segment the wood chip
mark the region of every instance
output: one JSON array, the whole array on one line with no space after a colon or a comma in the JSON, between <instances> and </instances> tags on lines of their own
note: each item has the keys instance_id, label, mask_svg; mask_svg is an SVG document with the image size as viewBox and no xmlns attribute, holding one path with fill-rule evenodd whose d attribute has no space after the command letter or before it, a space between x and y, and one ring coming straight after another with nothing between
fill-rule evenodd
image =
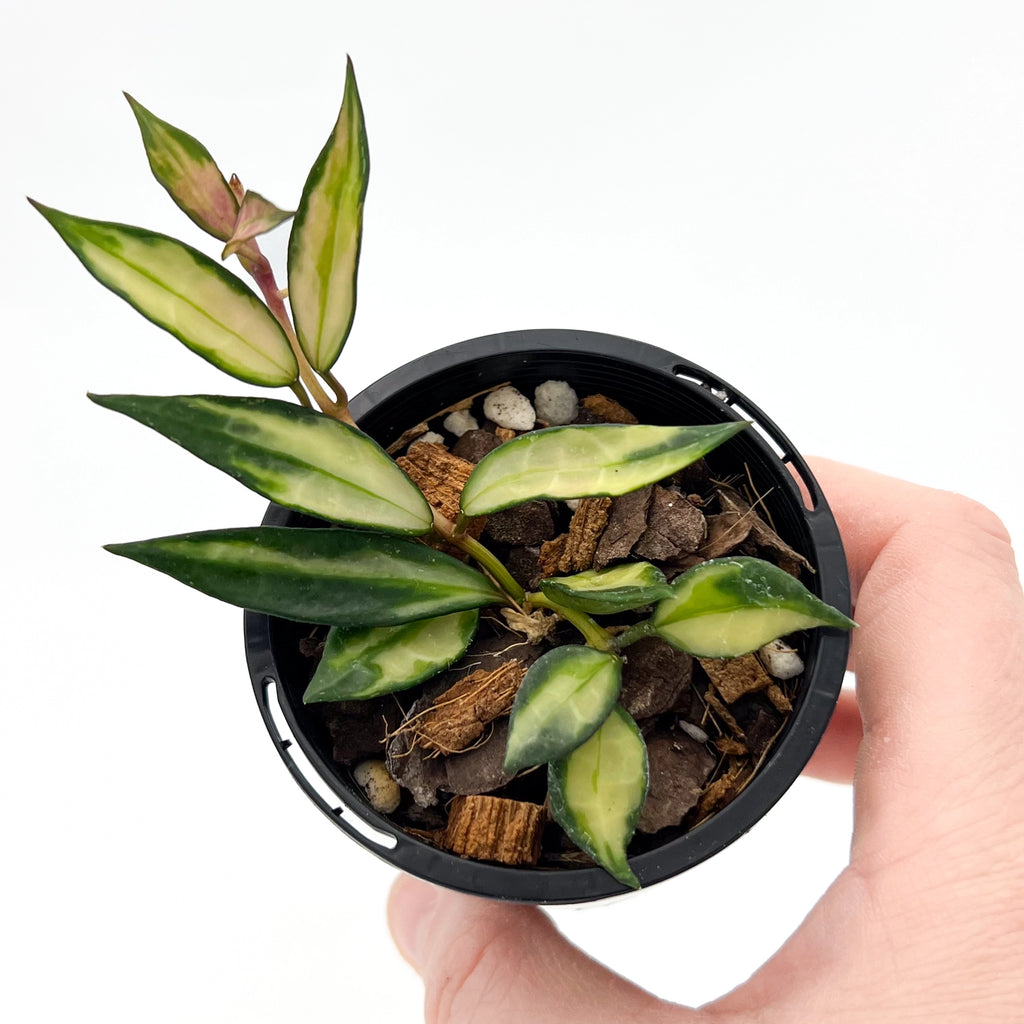
<instances>
[{"instance_id":1,"label":"wood chip","mask_svg":"<svg viewBox=\"0 0 1024 1024\"><path fill-rule=\"evenodd\" d=\"M746 761L736 758L730 758L725 772L713 780L707 787L701 797L698 806L697 814L698 820L702 820L729 802L739 791L742 787L743 776L748 767Z\"/></svg>"},{"instance_id":2,"label":"wood chip","mask_svg":"<svg viewBox=\"0 0 1024 1024\"><path fill-rule=\"evenodd\" d=\"M603 395L598 394L585 397L581 403L585 409L605 422L613 423L632 424L638 423L637 417L630 412L617 402Z\"/></svg>"},{"instance_id":3,"label":"wood chip","mask_svg":"<svg viewBox=\"0 0 1024 1024\"><path fill-rule=\"evenodd\" d=\"M754 654L749 654L737 658L727 659L699 659L701 665L724 700L729 704L733 703L745 694L764 690L774 683Z\"/></svg>"},{"instance_id":4,"label":"wood chip","mask_svg":"<svg viewBox=\"0 0 1024 1024\"><path fill-rule=\"evenodd\" d=\"M732 737L721 736L715 742L715 747L720 753L737 756L743 756L748 754L748 749L745 743Z\"/></svg>"},{"instance_id":5,"label":"wood chip","mask_svg":"<svg viewBox=\"0 0 1024 1024\"><path fill-rule=\"evenodd\" d=\"M613 562L627 558L647 528L647 514L653 493L653 486L648 486L613 499L606 528L600 539L594 561L594 568L601 569Z\"/></svg>"},{"instance_id":6,"label":"wood chip","mask_svg":"<svg viewBox=\"0 0 1024 1024\"><path fill-rule=\"evenodd\" d=\"M774 707L779 711L783 713L788 713L793 710L793 706L788 696L777 683L774 683L766 689L766 695Z\"/></svg>"},{"instance_id":7,"label":"wood chip","mask_svg":"<svg viewBox=\"0 0 1024 1024\"><path fill-rule=\"evenodd\" d=\"M782 539L754 509L751 505L736 492L730 489L722 489L717 492L720 506L725 514L732 514L750 522L749 534L761 554L769 554L779 566L792 575L799 576L801 567L813 572L811 563Z\"/></svg>"},{"instance_id":8,"label":"wood chip","mask_svg":"<svg viewBox=\"0 0 1024 1024\"><path fill-rule=\"evenodd\" d=\"M633 548L634 555L652 561L662 561L672 559L681 554L690 554L696 551L704 541L707 529L704 515L678 491L656 485L648 511L646 530Z\"/></svg>"},{"instance_id":9,"label":"wood chip","mask_svg":"<svg viewBox=\"0 0 1024 1024\"><path fill-rule=\"evenodd\" d=\"M544 542L540 548L537 565L537 574L539 579L557 575L561 572L560 567L561 561L568 538L568 534L563 534L551 540Z\"/></svg>"},{"instance_id":10,"label":"wood chip","mask_svg":"<svg viewBox=\"0 0 1024 1024\"><path fill-rule=\"evenodd\" d=\"M440 445L428 442L423 442L414 446L407 454L396 459L398 465L422 491L430 505L448 519L454 521L459 513L459 501L463 486L474 468L473 464L456 456Z\"/></svg>"},{"instance_id":11,"label":"wood chip","mask_svg":"<svg viewBox=\"0 0 1024 1024\"><path fill-rule=\"evenodd\" d=\"M558 571L564 574L570 574L584 571L592 568L599 541L607 525L612 504L612 499L607 497L594 497L581 500L570 522L568 535L558 561Z\"/></svg>"},{"instance_id":12,"label":"wood chip","mask_svg":"<svg viewBox=\"0 0 1024 1024\"><path fill-rule=\"evenodd\" d=\"M733 736L739 739L745 738L745 733L735 718L716 693L713 687L709 687L703 694L704 699L718 721L726 727Z\"/></svg>"},{"instance_id":13,"label":"wood chip","mask_svg":"<svg viewBox=\"0 0 1024 1024\"><path fill-rule=\"evenodd\" d=\"M392 455L404 450L411 442L429 431L429 426L426 422L422 422L405 431L387 448L387 452Z\"/></svg>"},{"instance_id":14,"label":"wood chip","mask_svg":"<svg viewBox=\"0 0 1024 1024\"><path fill-rule=\"evenodd\" d=\"M462 678L437 698L433 705L416 719L403 724L401 730L411 729L419 746L445 754L449 754L465 750L481 737L487 724L510 710L516 693L525 674L525 667L520 661L513 659L490 671L479 669Z\"/></svg>"},{"instance_id":15,"label":"wood chip","mask_svg":"<svg viewBox=\"0 0 1024 1024\"><path fill-rule=\"evenodd\" d=\"M735 512L725 512L707 517L707 537L699 549L700 556L708 560L722 557L731 553L746 540L751 531L752 525L751 521Z\"/></svg>"},{"instance_id":16,"label":"wood chip","mask_svg":"<svg viewBox=\"0 0 1024 1024\"><path fill-rule=\"evenodd\" d=\"M534 865L539 861L545 813L541 805L482 795L456 796L451 805L448 824L442 839L442 846L456 854L480 860L495 861L510 865Z\"/></svg>"}]
</instances>

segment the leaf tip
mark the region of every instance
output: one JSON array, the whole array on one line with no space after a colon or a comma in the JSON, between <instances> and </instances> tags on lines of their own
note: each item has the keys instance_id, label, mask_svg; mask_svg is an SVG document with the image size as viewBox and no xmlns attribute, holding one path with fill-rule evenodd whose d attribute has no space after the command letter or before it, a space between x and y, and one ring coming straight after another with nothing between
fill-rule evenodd
<instances>
[{"instance_id":1,"label":"leaf tip","mask_svg":"<svg viewBox=\"0 0 1024 1024\"><path fill-rule=\"evenodd\" d=\"M112 395L106 395L89 392L87 392L86 397L95 404L103 408L112 409L117 409L117 399L122 396Z\"/></svg>"},{"instance_id":2,"label":"leaf tip","mask_svg":"<svg viewBox=\"0 0 1024 1024\"><path fill-rule=\"evenodd\" d=\"M46 205L30 197L26 197L31 206L56 230L61 237L67 241L67 232L69 228L69 220L73 220L70 216L55 208Z\"/></svg>"},{"instance_id":3,"label":"leaf tip","mask_svg":"<svg viewBox=\"0 0 1024 1024\"><path fill-rule=\"evenodd\" d=\"M140 129L143 129L145 121L155 119L153 114L142 104L126 91L123 91L123 95L128 103Z\"/></svg>"},{"instance_id":4,"label":"leaf tip","mask_svg":"<svg viewBox=\"0 0 1024 1024\"><path fill-rule=\"evenodd\" d=\"M611 872L616 879L618 881L635 891L641 890L641 883L627 863Z\"/></svg>"},{"instance_id":5,"label":"leaf tip","mask_svg":"<svg viewBox=\"0 0 1024 1024\"><path fill-rule=\"evenodd\" d=\"M56 211L51 208L29 196L26 196L26 199L33 208L47 219L50 219L49 214Z\"/></svg>"}]
</instances>

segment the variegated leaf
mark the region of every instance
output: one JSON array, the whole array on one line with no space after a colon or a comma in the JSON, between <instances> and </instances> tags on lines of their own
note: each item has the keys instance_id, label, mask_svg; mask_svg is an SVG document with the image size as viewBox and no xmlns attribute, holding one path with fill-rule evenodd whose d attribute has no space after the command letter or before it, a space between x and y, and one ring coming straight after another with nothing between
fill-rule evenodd
<instances>
[{"instance_id":1,"label":"variegated leaf","mask_svg":"<svg viewBox=\"0 0 1024 1024\"><path fill-rule=\"evenodd\" d=\"M266 306L234 275L198 251L169 237L130 226L78 217L32 202L95 278L153 322L181 340L187 347L229 374L247 382L264 386L284 386L298 379L298 365L286 336Z\"/></svg>"},{"instance_id":2,"label":"variegated leaf","mask_svg":"<svg viewBox=\"0 0 1024 1024\"><path fill-rule=\"evenodd\" d=\"M850 619L809 592L799 581L783 570L763 560L747 557L729 557L701 563L678 577L671 586L672 594L658 603L651 621L656 633L671 644L696 656L708 658L732 658L754 651L772 640L798 630L821 626L849 629L857 625Z\"/></svg>"},{"instance_id":3,"label":"variegated leaf","mask_svg":"<svg viewBox=\"0 0 1024 1024\"><path fill-rule=\"evenodd\" d=\"M608 614L638 608L666 597L671 591L663 573L649 562L634 562L599 570L587 570L568 577L549 577L540 581L541 590L550 599L566 607L589 614Z\"/></svg>"},{"instance_id":4,"label":"variegated leaf","mask_svg":"<svg viewBox=\"0 0 1024 1024\"><path fill-rule=\"evenodd\" d=\"M506 442L479 461L462 491L461 507L465 517L486 514L535 498L561 499L621 495L658 481L694 462L747 426L744 421L702 426L666 426L603 424L553 427L524 434Z\"/></svg>"},{"instance_id":5,"label":"variegated leaf","mask_svg":"<svg viewBox=\"0 0 1024 1024\"><path fill-rule=\"evenodd\" d=\"M201 228L218 239L227 240L232 236L238 211L238 202L228 183L207 149L198 140L153 114L129 94L125 93L139 126L152 173L186 215Z\"/></svg>"},{"instance_id":6,"label":"variegated leaf","mask_svg":"<svg viewBox=\"0 0 1024 1024\"><path fill-rule=\"evenodd\" d=\"M622 663L617 656L582 646L564 645L547 652L530 667L516 695L512 710L505 760L505 770L510 773L565 757L594 733L608 715L620 692Z\"/></svg>"},{"instance_id":7,"label":"variegated leaf","mask_svg":"<svg viewBox=\"0 0 1024 1024\"><path fill-rule=\"evenodd\" d=\"M366 699L406 689L434 675L458 660L466 650L476 630L479 612L473 609L395 626L385 626L356 630L331 629L321 659L303 698L304 703Z\"/></svg>"},{"instance_id":8,"label":"variegated leaf","mask_svg":"<svg viewBox=\"0 0 1024 1024\"><path fill-rule=\"evenodd\" d=\"M583 744L562 760L550 763L548 770L548 789L552 816L575 843L620 882L632 888L640 888L640 883L628 863L627 850L646 797L649 777L647 747L635 721L617 704L600 728Z\"/></svg>"},{"instance_id":9,"label":"variegated leaf","mask_svg":"<svg viewBox=\"0 0 1024 1024\"><path fill-rule=\"evenodd\" d=\"M332 521L398 533L421 534L430 530L434 515L421 492L377 443L356 428L291 403L259 397L89 395L95 403L124 414L152 428L273 502Z\"/></svg>"},{"instance_id":10,"label":"variegated leaf","mask_svg":"<svg viewBox=\"0 0 1024 1024\"><path fill-rule=\"evenodd\" d=\"M425 545L388 536L334 528L322 529L256 527L202 532L106 546L107 550L160 571L214 598L247 609L292 620L350 628L393 625L503 602L503 597L479 571Z\"/></svg>"},{"instance_id":11,"label":"variegated leaf","mask_svg":"<svg viewBox=\"0 0 1024 1024\"><path fill-rule=\"evenodd\" d=\"M288 277L289 299L300 344L311 365L320 373L329 370L338 357L351 329L356 303L356 283L361 241L363 208L369 172L369 156L362 109L351 61L348 62L344 99L335 128L307 178L291 232L288 251Z\"/></svg>"}]
</instances>

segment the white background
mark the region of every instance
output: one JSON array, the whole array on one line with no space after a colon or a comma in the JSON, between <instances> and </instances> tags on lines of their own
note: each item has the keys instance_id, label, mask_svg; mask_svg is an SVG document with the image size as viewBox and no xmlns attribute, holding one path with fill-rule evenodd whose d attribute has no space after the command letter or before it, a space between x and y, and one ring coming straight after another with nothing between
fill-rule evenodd
<instances>
[{"instance_id":1,"label":"white background","mask_svg":"<svg viewBox=\"0 0 1024 1024\"><path fill-rule=\"evenodd\" d=\"M84 391L164 394L247 389L203 364L92 281L23 196L86 216L143 224L214 251L151 179L122 89L205 142L227 173L289 208L334 121L351 52L365 105L372 157L357 324L338 371L354 391L411 357L457 340L506 329L559 326L619 333L673 349L729 380L767 410L801 448L976 496L1001 512L1018 541L1024 533L1019 428L1024 250L1024 10L1018 2L667 2L373 3L33 2L1 15L3 116L2 203L5 506L3 576L7 604L2 730L2 1016L18 1023L100 1016L110 1021L420 1020L421 988L388 941L382 910L392 871L349 842L308 804L277 759L256 710L243 660L240 613L100 550L101 543L258 521L265 503L150 432L89 404ZM661 995L699 1003L737 984L790 933L845 861L851 817L848 790L803 780L751 835L707 865L624 901L554 914L572 938Z\"/></svg>"}]
</instances>

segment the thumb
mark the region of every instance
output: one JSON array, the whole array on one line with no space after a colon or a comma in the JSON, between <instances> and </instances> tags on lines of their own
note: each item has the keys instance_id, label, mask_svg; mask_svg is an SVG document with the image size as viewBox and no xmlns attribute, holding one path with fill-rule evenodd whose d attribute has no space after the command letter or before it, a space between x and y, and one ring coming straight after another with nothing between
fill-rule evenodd
<instances>
[{"instance_id":1,"label":"thumb","mask_svg":"<svg viewBox=\"0 0 1024 1024\"><path fill-rule=\"evenodd\" d=\"M535 907L495 902L444 890L404 875L393 886L388 908L389 922L398 949L422 977L425 987L425 1020L430 1024L500 1024L527 1020L534 1024L559 1024L642 1021L646 1024L676 1024L699 1020L701 1016L663 1002L596 963L560 935L547 916Z\"/></svg>"}]
</instances>

